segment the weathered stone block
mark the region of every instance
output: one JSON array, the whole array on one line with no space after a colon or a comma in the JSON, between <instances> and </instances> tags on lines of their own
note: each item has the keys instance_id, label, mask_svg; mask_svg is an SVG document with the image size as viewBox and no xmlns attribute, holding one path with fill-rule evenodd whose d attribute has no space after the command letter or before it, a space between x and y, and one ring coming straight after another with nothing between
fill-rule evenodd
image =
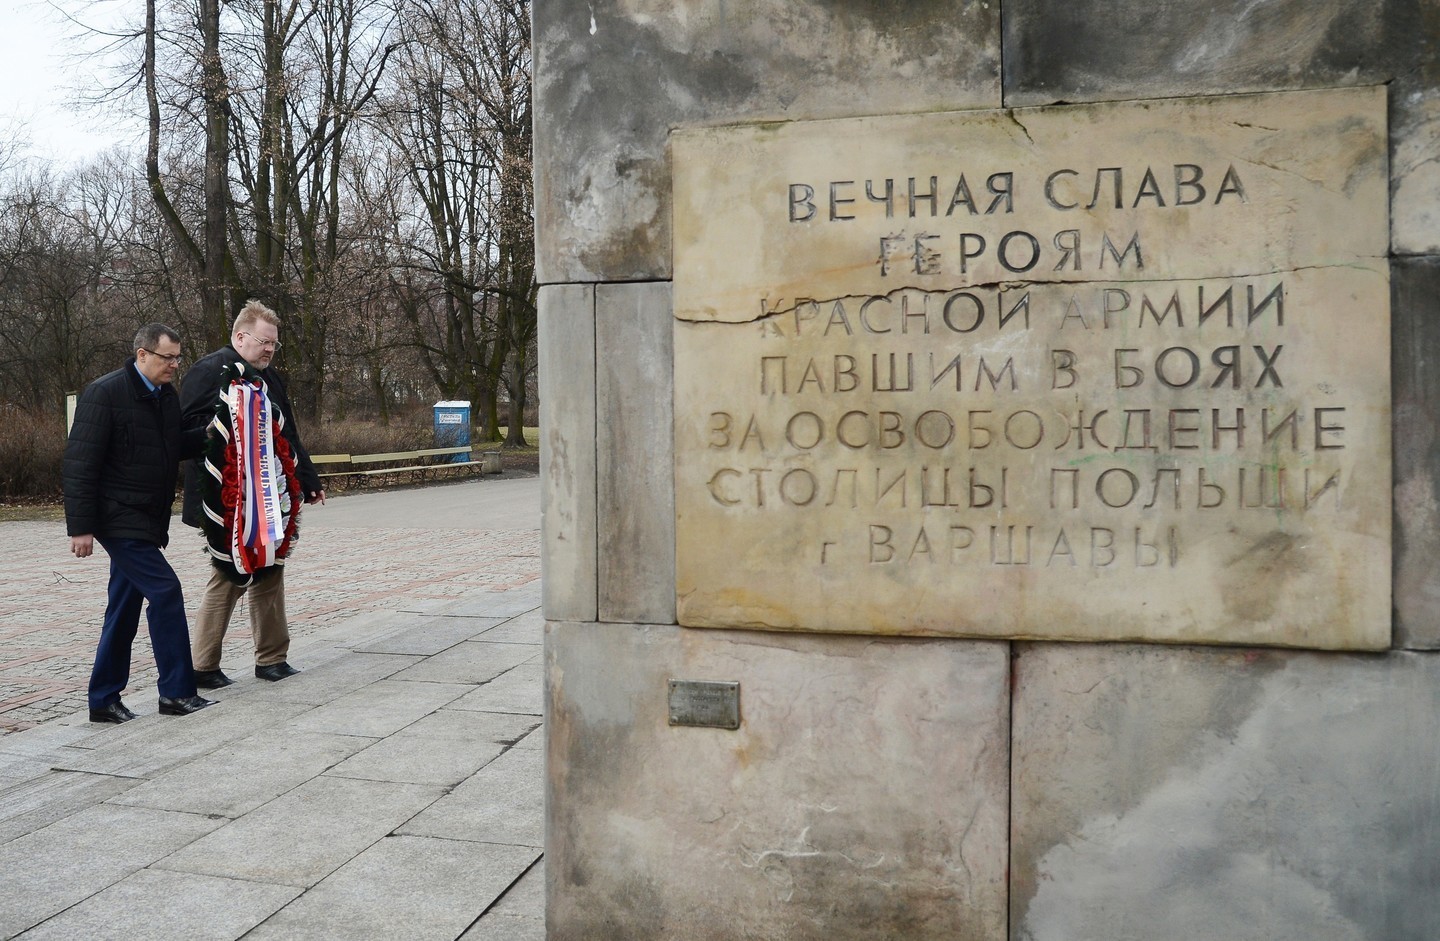
<instances>
[{"instance_id":1,"label":"weathered stone block","mask_svg":"<svg viewBox=\"0 0 1440 941\"><path fill-rule=\"evenodd\" d=\"M1008 647L1001 643L711 632L656 626L551 623L547 630L548 729L546 866L549 883L548 934L555 941L653 941L686 938L805 941L889 938L983 941L1004 938ZM737 731L668 725L668 680L739 681L742 724Z\"/></svg>"},{"instance_id":2,"label":"weathered stone block","mask_svg":"<svg viewBox=\"0 0 1440 941\"><path fill-rule=\"evenodd\" d=\"M1421 67L1395 80L1392 86L1391 173L1392 181L1392 248L1398 254L1440 254L1440 160L1435 159L1440 146L1440 57L1434 54L1434 44L1440 33L1440 5L1431 0L1428 4L1432 22L1427 26L1431 52Z\"/></svg>"},{"instance_id":3,"label":"weathered stone block","mask_svg":"<svg viewBox=\"0 0 1440 941\"><path fill-rule=\"evenodd\" d=\"M1257 5L1246 0L1224 0L1201 7L1156 4L1140 0L1121 0L1103 6L1059 0L1012 0L1006 4L1004 78L1008 102L1018 104L1156 97L1383 82L1398 70L1419 62L1424 49L1422 3L1380 2L1361 5L1284 0Z\"/></svg>"},{"instance_id":4,"label":"weathered stone block","mask_svg":"<svg viewBox=\"0 0 1440 941\"><path fill-rule=\"evenodd\" d=\"M609 621L672 623L675 619L674 568L673 385L673 326L670 285L666 282L628 285L599 285L596 289L596 390L599 426L604 430L597 437L598 619Z\"/></svg>"},{"instance_id":5,"label":"weathered stone block","mask_svg":"<svg viewBox=\"0 0 1440 941\"><path fill-rule=\"evenodd\" d=\"M1434 717L1440 709L1440 655L1401 653L1379 656L1132 646L1023 645L1017 648L1012 766L1011 935L1017 941L1184 939L1198 941L1428 938L1440 936L1440 855L1440 747L1434 734Z\"/></svg>"},{"instance_id":6,"label":"weathered stone block","mask_svg":"<svg viewBox=\"0 0 1440 941\"><path fill-rule=\"evenodd\" d=\"M1007 105L1024 105L1360 85L1389 85L1393 134L1390 146L1394 218L1394 249L1401 254L1440 251L1440 164L1433 159L1440 134L1440 61L1433 50L1440 31L1440 6L1430 0L1380 0L1366 4L1281 0L1259 4L1246 0L1226 0L1201 6L1128 0L1097 6L1060 0L1005 0L1004 85Z\"/></svg>"},{"instance_id":7,"label":"weathered stone block","mask_svg":"<svg viewBox=\"0 0 1440 941\"><path fill-rule=\"evenodd\" d=\"M1397 646L1440 649L1440 505L1440 257L1396 259L1392 275L1394 323L1393 363L1395 443L1394 484L1395 532L1395 567L1394 584Z\"/></svg>"},{"instance_id":8,"label":"weathered stone block","mask_svg":"<svg viewBox=\"0 0 1440 941\"><path fill-rule=\"evenodd\" d=\"M553 618L593 619L596 612L596 436L594 287L585 285L542 286L538 298L538 334L540 397L542 500L542 591L546 616Z\"/></svg>"},{"instance_id":9,"label":"weathered stone block","mask_svg":"<svg viewBox=\"0 0 1440 941\"><path fill-rule=\"evenodd\" d=\"M1372 649L1390 646L1390 409L1384 89L1363 88L681 130L674 135L675 223L677 594L682 625L931 635L1211 642Z\"/></svg>"},{"instance_id":10,"label":"weathered stone block","mask_svg":"<svg viewBox=\"0 0 1440 941\"><path fill-rule=\"evenodd\" d=\"M739 118L777 121L869 113L906 112L999 106L999 4L920 0L899 4L860 0L598 0L589 3L555 0L534 5L537 264L541 282L665 279L670 272L670 186L665 137L671 127Z\"/></svg>"}]
</instances>

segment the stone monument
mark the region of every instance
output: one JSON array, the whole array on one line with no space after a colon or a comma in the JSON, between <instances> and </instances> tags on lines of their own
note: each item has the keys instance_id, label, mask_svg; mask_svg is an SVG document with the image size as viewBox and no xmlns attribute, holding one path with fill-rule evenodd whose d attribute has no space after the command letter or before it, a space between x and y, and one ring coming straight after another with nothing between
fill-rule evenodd
<instances>
[{"instance_id":1,"label":"stone monument","mask_svg":"<svg viewBox=\"0 0 1440 941\"><path fill-rule=\"evenodd\" d=\"M547 697L547 920L550 939L1328 939L1440 937L1440 574L1440 382L1432 365L1440 351L1440 77L1437 3L1229 3L1203 9L1049 0L1000 3L553 1L536 4L534 22Z\"/></svg>"}]
</instances>

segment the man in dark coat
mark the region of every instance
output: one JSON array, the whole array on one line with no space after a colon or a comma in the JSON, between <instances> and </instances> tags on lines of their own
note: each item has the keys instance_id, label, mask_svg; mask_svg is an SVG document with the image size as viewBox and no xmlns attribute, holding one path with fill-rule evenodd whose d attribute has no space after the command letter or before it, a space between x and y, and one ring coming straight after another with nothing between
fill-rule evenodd
<instances>
[{"instance_id":1,"label":"man in dark coat","mask_svg":"<svg viewBox=\"0 0 1440 941\"><path fill-rule=\"evenodd\" d=\"M184 716L214 703L196 695L181 584L160 549L166 547L180 459L199 453L202 441L198 429L183 433L178 397L171 383L181 360L179 334L163 324L153 323L142 327L134 339L135 359L89 384L79 397L64 456L63 479L66 520L73 555L89 558L97 541L110 557L108 601L88 692L90 721L120 723L136 717L121 701L121 691L128 685L132 644L137 632L142 603L148 600L148 626L158 670L159 712Z\"/></svg>"},{"instance_id":2,"label":"man in dark coat","mask_svg":"<svg viewBox=\"0 0 1440 941\"><path fill-rule=\"evenodd\" d=\"M265 382L269 399L280 408L284 421L281 433L289 444L305 504L324 503L325 495L318 473L300 437L283 380L271 363L281 344L278 338L279 319L275 312L257 300L249 300L234 320L231 344L200 359L187 371L180 398L185 427L206 426L215 418L223 368L240 358L257 370ZM246 588L230 582L219 569L213 569L198 611L192 649L198 687L215 690L233 682L220 668L223 638L240 595L249 593L249 611L255 650L255 676L273 682L300 672L288 664L289 634L284 598L284 562ZM201 474L205 472L197 460L186 464L182 522L198 528L202 523Z\"/></svg>"}]
</instances>

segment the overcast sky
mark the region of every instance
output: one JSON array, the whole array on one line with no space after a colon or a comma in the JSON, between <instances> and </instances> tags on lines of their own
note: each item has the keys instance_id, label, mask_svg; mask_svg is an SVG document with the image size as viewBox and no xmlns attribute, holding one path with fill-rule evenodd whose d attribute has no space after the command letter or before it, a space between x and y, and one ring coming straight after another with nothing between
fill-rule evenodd
<instances>
[{"instance_id":1,"label":"overcast sky","mask_svg":"<svg viewBox=\"0 0 1440 941\"><path fill-rule=\"evenodd\" d=\"M0 0L0 133L13 137L17 123L23 125L22 133L30 139L32 154L65 162L83 160L118 143L134 143L136 136L90 116L72 111L67 102L75 87L93 81L86 65L77 61L77 54L86 51L74 36L80 31L51 4L41 0ZM139 7L139 0L112 0L87 7L85 17L110 17ZM63 0L66 9L77 9L77 2Z\"/></svg>"}]
</instances>

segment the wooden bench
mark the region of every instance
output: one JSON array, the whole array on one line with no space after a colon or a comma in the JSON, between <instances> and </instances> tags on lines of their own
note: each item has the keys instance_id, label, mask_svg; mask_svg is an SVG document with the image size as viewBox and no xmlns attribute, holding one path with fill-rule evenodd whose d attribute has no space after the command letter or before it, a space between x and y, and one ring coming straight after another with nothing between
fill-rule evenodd
<instances>
[{"instance_id":1,"label":"wooden bench","mask_svg":"<svg viewBox=\"0 0 1440 941\"><path fill-rule=\"evenodd\" d=\"M453 447L354 455L350 454L312 455L312 460L316 465L334 466L339 469L323 471L318 475L323 478L336 477L355 478L357 482L393 474L407 473L423 481L429 472L457 468L478 468L481 473L500 473L503 469L499 450L461 447ZM458 455L468 455L466 460L445 460ZM364 466L382 464L387 466Z\"/></svg>"}]
</instances>

